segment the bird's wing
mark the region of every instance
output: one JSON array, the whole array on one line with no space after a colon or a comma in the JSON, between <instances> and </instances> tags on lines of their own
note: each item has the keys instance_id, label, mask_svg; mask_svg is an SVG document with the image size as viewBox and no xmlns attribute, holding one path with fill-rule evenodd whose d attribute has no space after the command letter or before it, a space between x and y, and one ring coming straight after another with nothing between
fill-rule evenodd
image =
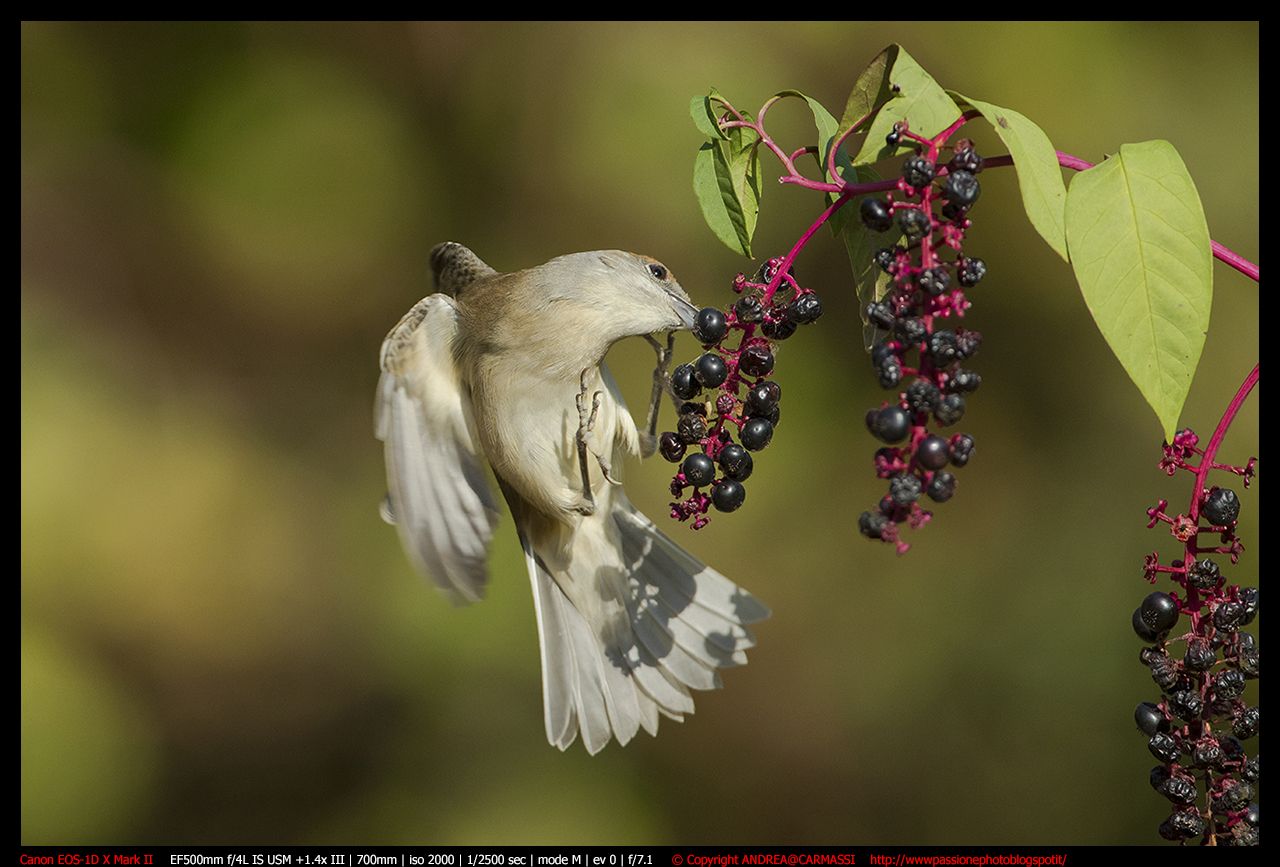
<instances>
[{"instance_id":1,"label":"bird's wing","mask_svg":"<svg viewBox=\"0 0 1280 867\"><path fill-rule=\"evenodd\" d=\"M377 437L385 443L390 518L396 523L403 545L416 566L459 602L481 600L487 580L487 550L499 515L476 442L469 390L459 377L452 353L459 330L455 301L439 293L421 300L388 335L380 351L382 372L376 401L375 424Z\"/></svg>"}]
</instances>

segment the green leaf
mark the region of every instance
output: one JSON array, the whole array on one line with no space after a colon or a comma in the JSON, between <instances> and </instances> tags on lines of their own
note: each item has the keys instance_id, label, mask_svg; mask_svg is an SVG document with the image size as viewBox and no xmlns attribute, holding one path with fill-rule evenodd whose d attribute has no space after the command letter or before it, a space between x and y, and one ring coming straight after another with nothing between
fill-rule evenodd
<instances>
[{"instance_id":1,"label":"green leaf","mask_svg":"<svg viewBox=\"0 0 1280 867\"><path fill-rule=\"evenodd\" d=\"M838 130L839 124L826 108L818 101L797 90L783 90L774 95L778 97L797 97L805 100L809 106L814 119L817 136L817 145L820 156L820 170L826 175L827 156L832 140Z\"/></svg>"},{"instance_id":2,"label":"green leaf","mask_svg":"<svg viewBox=\"0 0 1280 867\"><path fill-rule=\"evenodd\" d=\"M880 107L869 127L862 148L853 160L853 164L867 164L915 149L911 142L895 147L885 144L885 137L896 123L906 120L912 131L925 136L935 135L957 120L961 113L955 103L928 73L900 46L895 44L882 53L889 68L888 76L882 77L882 86L894 95ZM868 96L872 84L869 80L863 88L864 94L856 99L860 102L878 99L882 91L877 90L875 99ZM858 119L849 116L849 107L841 127ZM879 55L869 69L877 68L880 60ZM851 93L850 102L856 101Z\"/></svg>"},{"instance_id":3,"label":"green leaf","mask_svg":"<svg viewBox=\"0 0 1280 867\"><path fill-rule=\"evenodd\" d=\"M980 112L990 123L1013 157L1024 208L1033 226L1054 251L1064 260L1068 260L1065 224L1066 189L1054 146L1038 126L1020 113L966 97L953 91L948 91L957 101Z\"/></svg>"},{"instance_id":4,"label":"green leaf","mask_svg":"<svg viewBox=\"0 0 1280 867\"><path fill-rule=\"evenodd\" d=\"M716 89L712 88L709 95L695 97L691 100L690 113L697 128L709 139L726 138L726 134L719 128L718 119L721 112L716 101L723 98Z\"/></svg>"},{"instance_id":5,"label":"green leaf","mask_svg":"<svg viewBox=\"0 0 1280 867\"><path fill-rule=\"evenodd\" d=\"M896 228L886 233L877 233L866 228L857 214L856 200L843 205L828 221L833 233L842 240L850 262L856 294L859 300L859 310L864 326L866 348L870 348L874 327L869 325L865 312L866 304L884 297L890 287L891 277L874 263L873 255L879 248L896 244L901 235ZM869 183L880 179L878 174L871 166L856 166L846 170L845 176L853 184ZM828 201L834 201L837 196L829 194Z\"/></svg>"},{"instance_id":6,"label":"green leaf","mask_svg":"<svg viewBox=\"0 0 1280 867\"><path fill-rule=\"evenodd\" d=\"M894 97L891 88L889 72L901 49L900 45L892 44L878 54L858 77L846 102L844 113L839 124L839 132L842 133L856 125L864 125L870 121L873 112Z\"/></svg>"},{"instance_id":7,"label":"green leaf","mask_svg":"<svg viewBox=\"0 0 1280 867\"><path fill-rule=\"evenodd\" d=\"M716 236L731 249L747 257L751 256L751 242L757 222L761 192L759 157L753 132L737 129L732 131L728 139L705 142L695 158L694 175L694 190L706 222Z\"/></svg>"},{"instance_id":8,"label":"green leaf","mask_svg":"<svg viewBox=\"0 0 1280 867\"><path fill-rule=\"evenodd\" d=\"M1065 210L1066 234L1072 264L1090 312L1108 344L1160 420L1167 441L1171 442L1204 345L1212 301L1212 247L1200 198L1178 152L1166 141L1122 145L1118 154L1071 179Z\"/></svg>"}]
</instances>

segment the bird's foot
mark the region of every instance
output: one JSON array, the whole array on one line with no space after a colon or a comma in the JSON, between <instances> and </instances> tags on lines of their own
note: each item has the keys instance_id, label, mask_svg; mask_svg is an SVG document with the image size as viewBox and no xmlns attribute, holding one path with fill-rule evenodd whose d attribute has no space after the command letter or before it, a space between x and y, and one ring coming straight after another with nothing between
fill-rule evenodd
<instances>
[{"instance_id":1,"label":"bird's foot","mask_svg":"<svg viewBox=\"0 0 1280 867\"><path fill-rule=\"evenodd\" d=\"M641 456L648 457L656 452L658 439L656 429L663 393L670 393L670 375L668 370L673 354L675 332L667 332L667 338L665 347L651 335L644 335L646 339L654 349L658 359L653 374L653 383L645 430L640 436Z\"/></svg>"}]
</instances>

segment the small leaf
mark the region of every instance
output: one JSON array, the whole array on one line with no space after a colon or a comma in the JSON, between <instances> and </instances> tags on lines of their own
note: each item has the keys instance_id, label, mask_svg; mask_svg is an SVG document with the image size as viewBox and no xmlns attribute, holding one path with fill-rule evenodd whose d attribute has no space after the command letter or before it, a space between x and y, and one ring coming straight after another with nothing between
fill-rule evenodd
<instances>
[{"instance_id":1,"label":"small leaf","mask_svg":"<svg viewBox=\"0 0 1280 867\"><path fill-rule=\"evenodd\" d=\"M731 249L745 256L751 257L751 239L754 233L759 210L760 186L759 158L754 146L744 144L743 130L735 130L728 140L706 141L696 154L693 180L694 190L706 222L716 236Z\"/></svg>"},{"instance_id":2,"label":"small leaf","mask_svg":"<svg viewBox=\"0 0 1280 867\"><path fill-rule=\"evenodd\" d=\"M1212 298L1212 245L1200 199L1179 153L1165 140L1122 145L1118 154L1072 178L1066 201L1065 224L1070 259L1089 309L1104 338L1160 420L1167 441L1171 442L1200 357L1209 321Z\"/></svg>"},{"instance_id":3,"label":"small leaf","mask_svg":"<svg viewBox=\"0 0 1280 867\"><path fill-rule=\"evenodd\" d=\"M900 46L894 45L885 52L897 51L887 61L892 64L884 85L894 96L881 106L870 125L862 148L853 160L854 164L867 164L915 149L911 141L893 148L884 141L896 123L906 120L913 132L926 136L935 135L957 120L961 113L955 103L928 73ZM846 108L846 121L851 122L857 118L849 118Z\"/></svg>"},{"instance_id":4,"label":"small leaf","mask_svg":"<svg viewBox=\"0 0 1280 867\"><path fill-rule=\"evenodd\" d=\"M814 119L817 136L817 145L820 156L820 167L825 177L828 151L839 125L832 114L818 101L797 90L783 90L774 95L780 97L798 97L805 100L809 106Z\"/></svg>"},{"instance_id":5,"label":"small leaf","mask_svg":"<svg viewBox=\"0 0 1280 867\"><path fill-rule=\"evenodd\" d=\"M714 87L707 96L694 97L691 101L690 112L694 122L698 129L708 138L727 138L726 134L719 128L718 119L722 112L716 101L723 98Z\"/></svg>"},{"instance_id":6,"label":"small leaf","mask_svg":"<svg viewBox=\"0 0 1280 867\"><path fill-rule=\"evenodd\" d=\"M1065 226L1066 189L1054 146L1038 126L1020 113L966 97L953 91L948 92L964 107L969 106L981 113L990 123L1002 142L1008 147L1013 158L1025 210L1032 225L1049 245L1064 261L1068 259Z\"/></svg>"}]
</instances>

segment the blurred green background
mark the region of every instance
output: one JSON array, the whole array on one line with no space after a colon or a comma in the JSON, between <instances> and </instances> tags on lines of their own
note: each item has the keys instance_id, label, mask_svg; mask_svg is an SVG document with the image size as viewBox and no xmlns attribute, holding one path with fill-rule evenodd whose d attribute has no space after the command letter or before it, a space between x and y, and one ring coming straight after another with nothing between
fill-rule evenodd
<instances>
[{"instance_id":1,"label":"blurred green background","mask_svg":"<svg viewBox=\"0 0 1280 867\"><path fill-rule=\"evenodd\" d=\"M1173 539L1145 528L1144 508L1162 496L1183 504L1190 482L1158 471L1160 427L1094 329L1071 275L1026 223L1012 171L988 173L968 247L991 265L967 323L985 333L981 390L963 424L979 445L958 492L902 558L857 536L856 516L882 495L862 414L882 399L865 355L844 253L825 233L802 255L797 271L823 295L827 317L789 342L779 358L785 424L757 465L746 509L696 535L676 526L668 532L772 606L748 667L727 673L725 691L701 694L693 718L590 759L578 745L563 755L544 741L535 625L526 575L508 518L499 527L489 600L458 610L414 574L376 508L385 484L371 414L380 339L429 286L425 254L438 240L462 240L498 269L519 269L569 251L620 246L663 258L699 304L726 304L739 261L703 226L689 182L698 139L687 102L713 85L746 110L786 86L812 93L838 115L855 74L887 43L898 40L946 87L1018 109L1038 122L1061 149L1095 161L1125 142L1164 137L1180 150L1202 195L1213 237L1255 260L1258 252L1258 27L1256 23L908 24L23 24L22 29L22 842L156 842L1151 842L1166 811L1145 780L1152 761L1131 720L1134 703L1156 697L1129 626L1146 551L1174 556ZM1183 421L1207 435L1258 352L1257 287L1218 264L1212 326ZM768 183L756 245L761 255L782 254L818 211L816 195ZM628 491L642 509L663 521L670 467L658 461L628 467ZM634 408L647 394L651 353L639 340L610 356ZM1257 485L1245 496L1241 535L1250 549L1230 579L1257 583ZM1256 399L1233 428L1222 455L1240 462L1258 450ZM798 103L771 113L777 138L799 147L813 131ZM982 153L1002 152L989 133L977 136Z\"/></svg>"}]
</instances>

